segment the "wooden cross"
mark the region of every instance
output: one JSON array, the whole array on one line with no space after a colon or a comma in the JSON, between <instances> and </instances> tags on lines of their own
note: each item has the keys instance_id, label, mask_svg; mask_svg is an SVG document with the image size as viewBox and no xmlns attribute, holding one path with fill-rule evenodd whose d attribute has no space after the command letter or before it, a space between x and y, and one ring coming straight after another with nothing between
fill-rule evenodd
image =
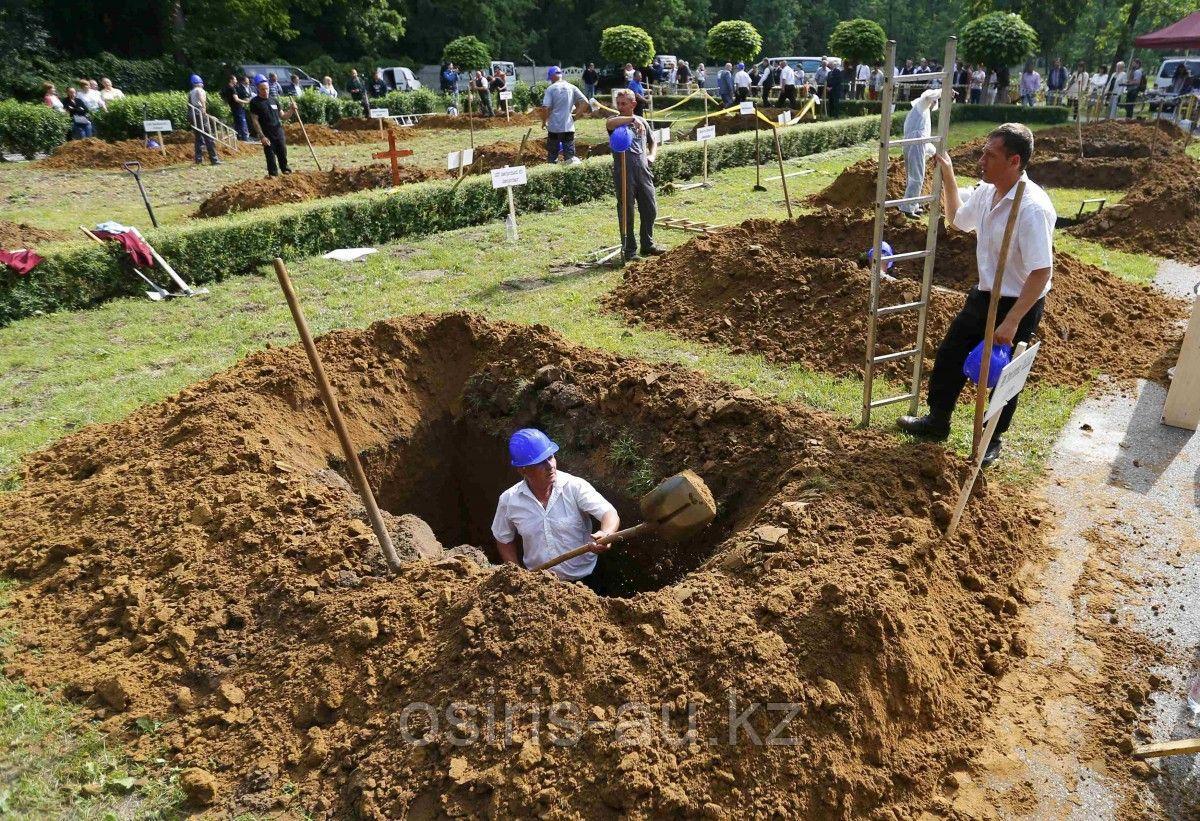
<instances>
[{"instance_id":1,"label":"wooden cross","mask_svg":"<svg viewBox=\"0 0 1200 821\"><path fill-rule=\"evenodd\" d=\"M410 149L397 149L395 139L395 132L389 128L387 133L388 137L389 147L388 151L371 154L373 159L390 159L391 166L392 184L394 187L400 185L398 158L405 156L411 156L414 152Z\"/></svg>"}]
</instances>

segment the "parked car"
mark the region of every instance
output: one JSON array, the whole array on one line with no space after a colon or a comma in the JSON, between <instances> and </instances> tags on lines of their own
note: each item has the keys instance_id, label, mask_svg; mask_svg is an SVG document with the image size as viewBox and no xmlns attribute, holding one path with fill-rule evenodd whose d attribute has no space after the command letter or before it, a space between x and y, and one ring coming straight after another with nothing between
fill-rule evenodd
<instances>
[{"instance_id":1,"label":"parked car","mask_svg":"<svg viewBox=\"0 0 1200 821\"><path fill-rule=\"evenodd\" d=\"M766 58L772 63L779 61L785 61L795 70L801 70L805 73L806 77L810 77L820 68L822 57L814 56L792 56L788 57L772 57Z\"/></svg>"},{"instance_id":2,"label":"parked car","mask_svg":"<svg viewBox=\"0 0 1200 821\"><path fill-rule=\"evenodd\" d=\"M410 68L398 66L396 67L387 67L381 69L385 83L394 90L411 91L423 87Z\"/></svg>"},{"instance_id":3,"label":"parked car","mask_svg":"<svg viewBox=\"0 0 1200 821\"><path fill-rule=\"evenodd\" d=\"M1185 63L1191 77L1195 82L1200 76L1200 58L1179 56L1165 58L1160 66L1151 88L1160 92L1170 91L1174 74L1180 63Z\"/></svg>"},{"instance_id":4,"label":"parked car","mask_svg":"<svg viewBox=\"0 0 1200 821\"><path fill-rule=\"evenodd\" d=\"M254 64L246 64L239 67L243 74L252 78L257 74L268 76L272 73L276 74L285 94L293 95L302 90L315 89L320 83L300 69L292 66L282 65Z\"/></svg>"},{"instance_id":5,"label":"parked car","mask_svg":"<svg viewBox=\"0 0 1200 821\"><path fill-rule=\"evenodd\" d=\"M492 61L490 65L490 76L494 76L497 69L502 69L506 77L506 83L505 90L512 91L516 81L516 68L514 62L502 61Z\"/></svg>"}]
</instances>

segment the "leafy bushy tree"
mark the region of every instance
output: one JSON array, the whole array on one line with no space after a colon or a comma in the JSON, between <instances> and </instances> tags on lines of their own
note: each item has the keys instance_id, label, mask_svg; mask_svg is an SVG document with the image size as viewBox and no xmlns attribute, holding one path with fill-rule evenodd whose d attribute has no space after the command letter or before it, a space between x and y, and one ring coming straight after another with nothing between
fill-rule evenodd
<instances>
[{"instance_id":1,"label":"leafy bushy tree","mask_svg":"<svg viewBox=\"0 0 1200 821\"><path fill-rule=\"evenodd\" d=\"M1017 13L993 12L969 22L962 30L960 42L960 53L966 61L983 63L991 68L1007 67L1021 62L1035 51L1038 45L1037 33Z\"/></svg>"},{"instance_id":2,"label":"leafy bushy tree","mask_svg":"<svg viewBox=\"0 0 1200 821\"><path fill-rule=\"evenodd\" d=\"M751 63L761 51L763 38L752 24L743 20L725 20L713 26L708 32L706 44L707 54L720 61Z\"/></svg>"},{"instance_id":3,"label":"leafy bushy tree","mask_svg":"<svg viewBox=\"0 0 1200 821\"><path fill-rule=\"evenodd\" d=\"M448 43L443 49L442 62L454 62L460 69L471 70L487 70L490 66L491 58L488 46L473 35L465 35L457 38Z\"/></svg>"},{"instance_id":4,"label":"leafy bushy tree","mask_svg":"<svg viewBox=\"0 0 1200 821\"><path fill-rule=\"evenodd\" d=\"M619 64L631 63L635 66L645 66L651 62L655 54L655 43L647 32L639 27L628 25L618 25L606 29L601 33L600 52L607 60Z\"/></svg>"},{"instance_id":5,"label":"leafy bushy tree","mask_svg":"<svg viewBox=\"0 0 1200 821\"><path fill-rule=\"evenodd\" d=\"M882 27L875 21L863 18L840 21L834 28L829 38L828 47L830 53L846 59L850 65L861 63L872 64L883 60L887 39Z\"/></svg>"}]
</instances>

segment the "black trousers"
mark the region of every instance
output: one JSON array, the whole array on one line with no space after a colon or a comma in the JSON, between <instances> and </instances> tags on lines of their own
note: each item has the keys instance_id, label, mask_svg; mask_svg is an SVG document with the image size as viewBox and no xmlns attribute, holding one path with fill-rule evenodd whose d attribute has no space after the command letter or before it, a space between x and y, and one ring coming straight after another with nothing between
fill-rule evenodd
<instances>
[{"instance_id":1,"label":"black trousers","mask_svg":"<svg viewBox=\"0 0 1200 821\"><path fill-rule=\"evenodd\" d=\"M1127 119L1132 119L1135 105L1139 92L1138 88L1128 89L1126 96L1126 103L1124 106Z\"/></svg>"},{"instance_id":2,"label":"black trousers","mask_svg":"<svg viewBox=\"0 0 1200 821\"><path fill-rule=\"evenodd\" d=\"M990 294L973 287L967 296L963 307L954 319L938 349L928 388L928 402L932 414L949 419L967 380L962 371L967 356L984 339ZM1014 344L1030 341L1036 332L1043 314L1045 299L1041 298L1035 303L1022 319L1014 337ZM995 434L1001 435L1008 429L1017 406L1019 394L1004 407ZM1000 297L996 321L1000 325L1016 301L1016 297Z\"/></svg>"},{"instance_id":3,"label":"black trousers","mask_svg":"<svg viewBox=\"0 0 1200 821\"><path fill-rule=\"evenodd\" d=\"M286 140L283 130L279 130L274 132L266 131L265 135L270 141L270 145L264 145L263 149L266 161L269 176L278 176L281 171L290 172L287 159Z\"/></svg>"},{"instance_id":4,"label":"black trousers","mask_svg":"<svg viewBox=\"0 0 1200 821\"><path fill-rule=\"evenodd\" d=\"M750 92L750 89L745 87L737 87L735 91L735 100L740 103L748 100Z\"/></svg>"},{"instance_id":5,"label":"black trousers","mask_svg":"<svg viewBox=\"0 0 1200 821\"><path fill-rule=\"evenodd\" d=\"M761 88L762 100L762 105L765 107L769 106L769 98L774 86L765 84Z\"/></svg>"},{"instance_id":6,"label":"black trousers","mask_svg":"<svg viewBox=\"0 0 1200 821\"><path fill-rule=\"evenodd\" d=\"M782 85L776 107L783 108L786 102L789 109L795 106L796 102L796 85Z\"/></svg>"},{"instance_id":7,"label":"black trousers","mask_svg":"<svg viewBox=\"0 0 1200 821\"><path fill-rule=\"evenodd\" d=\"M577 580L588 588L597 595L604 597L608 595L608 585L600 578L599 571L599 564L587 577Z\"/></svg>"},{"instance_id":8,"label":"black trousers","mask_svg":"<svg viewBox=\"0 0 1200 821\"><path fill-rule=\"evenodd\" d=\"M627 151L613 156L613 170L619 222L624 233L624 253L628 255L637 252L639 237L642 250L653 246L653 231L657 210L654 175L643 155ZM621 207L621 171L624 164L626 174L625 197L625 212ZM635 204L640 220L640 231L636 236L633 230Z\"/></svg>"}]
</instances>

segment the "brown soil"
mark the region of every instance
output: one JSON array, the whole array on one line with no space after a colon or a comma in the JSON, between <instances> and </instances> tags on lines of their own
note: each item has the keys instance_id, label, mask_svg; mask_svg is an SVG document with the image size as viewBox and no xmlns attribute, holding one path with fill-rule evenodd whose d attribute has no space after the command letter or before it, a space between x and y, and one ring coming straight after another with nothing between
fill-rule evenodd
<instances>
[{"instance_id":1,"label":"brown soil","mask_svg":"<svg viewBox=\"0 0 1200 821\"><path fill-rule=\"evenodd\" d=\"M806 200L806 204L843 209L874 209L879 165L876 159L866 159L849 166L841 172L830 185L821 191L811 195ZM907 180L907 172L902 158L889 162L887 194L887 199L898 199L904 196ZM932 189L932 163L927 165L926 181L922 193L929 194Z\"/></svg>"},{"instance_id":2,"label":"brown soil","mask_svg":"<svg viewBox=\"0 0 1200 821\"><path fill-rule=\"evenodd\" d=\"M520 160L520 164L528 166L545 164L546 160L545 138L531 138L525 145L523 154L520 142L500 141L475 148L472 168L475 173L481 173L505 166L514 165ZM576 154L582 159L611 154L610 148L607 142L595 144L576 142Z\"/></svg>"},{"instance_id":3,"label":"brown soil","mask_svg":"<svg viewBox=\"0 0 1200 821\"><path fill-rule=\"evenodd\" d=\"M442 114L427 114L419 117L417 128L428 129L439 129L466 130L470 129L472 120L476 130L511 126L540 126L541 120L538 112L514 113L507 122L502 114L496 117L487 117L474 114L469 117L465 112L457 116Z\"/></svg>"},{"instance_id":4,"label":"brown soil","mask_svg":"<svg viewBox=\"0 0 1200 821\"><path fill-rule=\"evenodd\" d=\"M343 146L386 141L386 134L381 135L377 125L373 130L365 130L343 129L344 120L339 122L337 130L321 123L304 125L310 141L314 146ZM304 137L299 125L294 123L284 125L286 139L289 145L304 148ZM402 130L397 128L397 138L401 138Z\"/></svg>"},{"instance_id":5,"label":"brown soil","mask_svg":"<svg viewBox=\"0 0 1200 821\"><path fill-rule=\"evenodd\" d=\"M1125 190L1152 168L1148 158L1163 158L1178 154L1178 142L1184 134L1172 123L1160 122L1157 127L1151 122L1102 121L1083 125L1083 159L1079 157L1080 143L1075 124L1036 132L1034 153L1028 168L1029 177L1041 186ZM986 137L957 146L950 152L957 173L966 176L979 177L978 164Z\"/></svg>"},{"instance_id":6,"label":"brown soil","mask_svg":"<svg viewBox=\"0 0 1200 821\"><path fill-rule=\"evenodd\" d=\"M341 195L357 191L392 186L391 167L382 163L352 168L334 168L328 171L297 171L289 175L245 180L222 187L202 202L196 217L213 217L286 203L294 203ZM401 184L445 178L444 171L409 165L401 165L399 169Z\"/></svg>"},{"instance_id":7,"label":"brown soil","mask_svg":"<svg viewBox=\"0 0 1200 821\"><path fill-rule=\"evenodd\" d=\"M504 439L517 426L535 423L555 433L563 468L591 479L633 522L638 474L664 475L691 465L707 479L722 512L706 533L680 546L634 541L608 554L604 565L631 598L598 598L585 588L515 568L476 564L470 550L442 559L409 561L396 576L385 573L360 506L339 473L342 461L300 348L268 351L119 423L87 428L24 460L22 489L0 496L0 567L24 582L7 612L19 632L6 650L6 672L42 689L60 685L146 761L165 753L196 803L213 802L215 811L376 818L452 816L665 816L916 817L951 769L971 758L977 726L1013 656L1024 652L1013 627L1025 597L1015 572L1042 549L1029 512L987 482L978 488L955 545L939 537L966 465L938 447L906 443L798 405L778 405L671 365L651 365L571 345L545 327L518 327L460 314L389 321L324 337L318 344L384 507L423 517L444 543L486 545L496 495L516 478L506 466ZM752 710L746 723L735 720L757 701L795 706ZM136 718L164 722L157 734L140 733Z\"/></svg>"},{"instance_id":8,"label":"brown soil","mask_svg":"<svg viewBox=\"0 0 1200 821\"><path fill-rule=\"evenodd\" d=\"M1123 201L1088 217L1081 223L1068 229L1072 234L1097 240L1108 246L1135 253L1146 253L1192 263L1200 263L1200 239L1196 231L1197 219L1200 215L1200 162L1182 155L1169 162L1143 161L1150 165L1135 180Z\"/></svg>"},{"instance_id":9,"label":"brown soil","mask_svg":"<svg viewBox=\"0 0 1200 821\"><path fill-rule=\"evenodd\" d=\"M24 223L18 223L0 219L0 249L9 250L23 248L35 249L37 245L74 238L69 232L37 228Z\"/></svg>"},{"instance_id":10,"label":"brown soil","mask_svg":"<svg viewBox=\"0 0 1200 821\"><path fill-rule=\"evenodd\" d=\"M380 132L379 120L373 118L359 117L339 119L336 124L336 132L373 132L378 136ZM390 120L384 120L385 130L397 131L397 137L409 134L411 130L407 127L402 127ZM383 139L387 139L385 134Z\"/></svg>"},{"instance_id":11,"label":"brown soil","mask_svg":"<svg viewBox=\"0 0 1200 821\"><path fill-rule=\"evenodd\" d=\"M626 268L623 284L606 298L606 304L633 322L642 322L694 338L840 375L862 374L869 281L866 253L871 244L873 218L858 213L829 210L788 221L751 220L715 235L700 237L658 258ZM1066 386L1082 385L1098 370L1119 379L1164 377L1164 364L1176 354L1182 334L1173 321L1186 315L1183 303L1057 252L1053 287L1039 334L1046 342L1030 380ZM977 282L974 235L956 231L939 236L931 298L925 352L927 367L965 292ZM908 349L916 339L914 311L882 318L878 332L878 354ZM901 281L882 284L881 306L918 299L919 261L896 264L891 273ZM894 215L885 235L896 252L923 248L926 227ZM911 359L886 365L885 372L893 376L911 372Z\"/></svg>"},{"instance_id":12,"label":"brown soil","mask_svg":"<svg viewBox=\"0 0 1200 821\"><path fill-rule=\"evenodd\" d=\"M134 161L140 162L144 168L155 168L194 162L193 144L190 137L186 143L168 142L164 151L147 148L144 140L128 140L112 142L91 138L66 142L54 150L51 155L36 162L39 167L59 169L89 168L96 169L120 169L123 162ZM217 145L218 156L225 159L235 155L223 145Z\"/></svg>"}]
</instances>

